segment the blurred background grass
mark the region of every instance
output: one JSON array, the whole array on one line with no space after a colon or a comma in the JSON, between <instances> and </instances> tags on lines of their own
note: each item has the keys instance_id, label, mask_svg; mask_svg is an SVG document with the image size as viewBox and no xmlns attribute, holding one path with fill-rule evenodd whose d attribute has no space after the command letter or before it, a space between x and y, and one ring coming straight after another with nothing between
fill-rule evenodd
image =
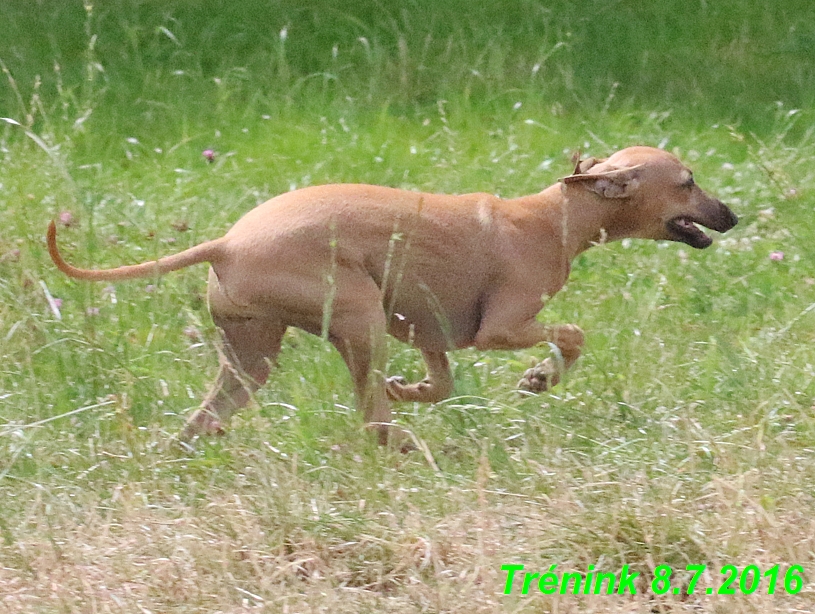
<instances>
[{"instance_id":1,"label":"blurred background grass","mask_svg":"<svg viewBox=\"0 0 815 614\"><path fill-rule=\"evenodd\" d=\"M0 55L14 76L26 102L38 82L43 100L55 101L58 87L70 92L72 99L88 103L93 88L94 122L107 120L110 130L150 130L176 121L179 112L191 123L224 113L277 106L280 102L314 108L348 97L376 108L386 106L402 113L446 98L485 112L509 101L551 107L572 118L584 118L602 110L636 107L669 112L689 121L739 123L746 131L769 129L768 109L779 100L788 108L811 108L815 99L815 4L806 0L787 0L771 3L754 0L670 0L645 4L628 0L482 2L417 0L394 3L367 1L338 2L113 0L100 3L39 0L31 3L4 3L0 32ZM10 88L0 88L0 107L12 110L20 106Z\"/></svg>"}]
</instances>

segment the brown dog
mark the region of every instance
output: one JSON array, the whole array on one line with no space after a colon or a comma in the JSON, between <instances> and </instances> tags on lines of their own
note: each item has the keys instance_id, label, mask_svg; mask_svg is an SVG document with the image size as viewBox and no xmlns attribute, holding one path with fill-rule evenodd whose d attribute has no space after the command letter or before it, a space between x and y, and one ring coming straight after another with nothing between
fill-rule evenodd
<instances>
[{"instance_id":1,"label":"brown dog","mask_svg":"<svg viewBox=\"0 0 815 614\"><path fill-rule=\"evenodd\" d=\"M571 366L580 354L585 337L575 325L544 326L535 319L545 300L560 290L568 277L571 259L594 244L628 237L678 241L700 249L712 242L696 223L724 233L738 222L732 210L697 187L690 172L672 154L648 147L631 147L606 158L578 161L574 174L538 194L507 200L485 193L452 196L420 193L367 185L329 185L302 189L275 197L246 214L225 236L156 261L106 270L79 269L66 264L57 250L55 224L49 226L47 247L59 270L73 278L111 281L159 275L205 261L210 263L208 296L211 313L226 342L219 373L201 408L190 417L181 436L219 432L231 413L247 403L252 392L265 382L288 326L327 336L343 357L351 373L360 410L385 444L391 417L390 400L436 402L451 394L453 383L446 351L467 347L513 350L550 342L560 350L563 369ZM385 378L386 332L421 349L428 371L425 381L409 384L399 377ZM549 358L526 372L519 386L535 392L559 382L558 364Z\"/></svg>"}]
</instances>

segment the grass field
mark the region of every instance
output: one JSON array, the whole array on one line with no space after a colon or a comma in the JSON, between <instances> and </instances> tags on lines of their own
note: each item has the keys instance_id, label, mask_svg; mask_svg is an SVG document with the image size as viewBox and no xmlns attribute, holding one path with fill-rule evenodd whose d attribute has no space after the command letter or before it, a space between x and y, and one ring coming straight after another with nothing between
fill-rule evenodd
<instances>
[{"instance_id":1,"label":"grass field","mask_svg":"<svg viewBox=\"0 0 815 614\"><path fill-rule=\"evenodd\" d=\"M0 611L17 612L815 612L815 90L815 6L808 2L659 2L640 9L626 2L406 3L398 9L381 3L120 2L5 3L0 27L0 197ZM187 454L170 440L199 402L217 366L217 335L206 310L204 266L156 279L111 285L72 282L54 270L44 246L45 225L58 217L62 252L74 263L101 267L143 261L219 236L254 204L293 188L332 182L365 182L438 192L490 191L507 197L538 191L567 174L572 151L599 156L634 143L675 151L693 169L700 185L733 207L742 222L707 250L635 240L597 247L576 259L568 286L546 306L542 321L579 324L587 333L587 350L563 383L549 394L521 396L513 384L546 351L454 353L455 395L434 406L401 404L397 416L426 449L406 455L380 448L362 432L345 366L329 344L298 331L288 333L277 371L223 438L201 442ZM637 595L541 595L504 592L506 564L524 564L531 572L635 569L641 573ZM722 585L725 566L804 566L801 592L767 594L767 578L754 594L704 595L704 587ZM687 565L708 565L694 595L653 594L653 569L662 563L675 567L674 585L688 586ZM388 369L414 380L424 375L417 351L393 341Z\"/></svg>"}]
</instances>

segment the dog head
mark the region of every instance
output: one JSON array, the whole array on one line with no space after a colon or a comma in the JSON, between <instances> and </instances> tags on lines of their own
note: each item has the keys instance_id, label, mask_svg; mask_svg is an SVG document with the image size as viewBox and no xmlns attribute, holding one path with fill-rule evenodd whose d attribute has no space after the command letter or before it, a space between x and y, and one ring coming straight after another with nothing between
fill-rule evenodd
<instances>
[{"instance_id":1,"label":"dog head","mask_svg":"<svg viewBox=\"0 0 815 614\"><path fill-rule=\"evenodd\" d=\"M692 172L670 153L652 147L632 147L620 151L605 159L577 160L574 173L562 180L565 190L578 189L587 191L607 202L600 204L610 209L605 230L610 241L627 237L677 241L699 249L711 246L712 240L697 224L723 233L737 224L738 218L726 205L706 193L695 184Z\"/></svg>"}]
</instances>

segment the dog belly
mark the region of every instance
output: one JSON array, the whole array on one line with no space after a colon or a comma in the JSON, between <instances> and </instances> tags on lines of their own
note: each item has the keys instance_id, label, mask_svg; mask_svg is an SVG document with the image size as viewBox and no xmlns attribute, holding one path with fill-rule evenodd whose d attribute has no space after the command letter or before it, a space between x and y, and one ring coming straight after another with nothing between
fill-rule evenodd
<instances>
[{"instance_id":1,"label":"dog belly","mask_svg":"<svg viewBox=\"0 0 815 614\"><path fill-rule=\"evenodd\" d=\"M388 332L397 339L423 350L441 352L471 346L477 332L480 317L475 307L458 311L455 320L438 312L422 311L412 313L408 308L400 310L398 305L390 319Z\"/></svg>"}]
</instances>

